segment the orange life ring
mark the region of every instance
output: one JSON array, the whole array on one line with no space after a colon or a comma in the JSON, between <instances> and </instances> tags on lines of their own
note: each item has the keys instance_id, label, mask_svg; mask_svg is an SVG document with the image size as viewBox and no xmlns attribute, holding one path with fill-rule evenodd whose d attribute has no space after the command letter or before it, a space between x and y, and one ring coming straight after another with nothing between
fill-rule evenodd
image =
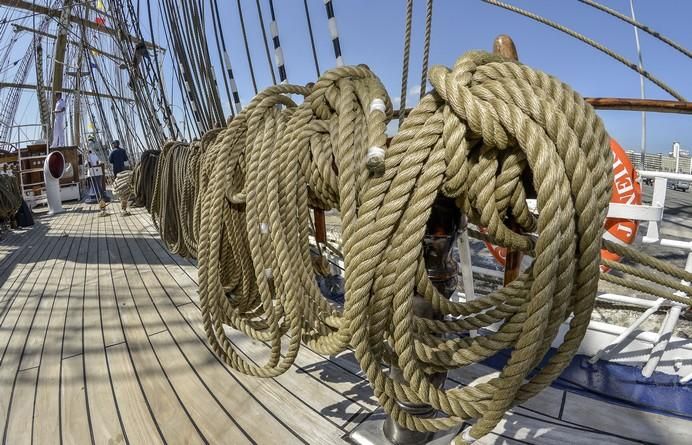
<instances>
[{"instance_id":1,"label":"orange life ring","mask_svg":"<svg viewBox=\"0 0 692 445\"><path fill-rule=\"evenodd\" d=\"M641 204L641 187L637 179L637 174L624 150L615 140L610 138L610 147L613 154L613 165L614 181L611 198L611 203L630 204ZM605 229L604 238L620 244L631 244L635 239L639 223L635 220L619 218L607 218L605 222ZM504 266L506 261L506 248L495 246L485 241L488 248L497 262ZM601 258L613 261L619 261L622 257L605 249L601 249ZM601 264L601 271L608 272L608 268Z\"/></svg>"}]
</instances>

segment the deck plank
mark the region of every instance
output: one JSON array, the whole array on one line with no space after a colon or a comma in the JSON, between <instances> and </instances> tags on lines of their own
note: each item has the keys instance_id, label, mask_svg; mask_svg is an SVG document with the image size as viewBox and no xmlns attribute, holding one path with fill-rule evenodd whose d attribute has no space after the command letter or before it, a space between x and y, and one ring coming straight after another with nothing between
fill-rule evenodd
<instances>
[{"instance_id":1,"label":"deck plank","mask_svg":"<svg viewBox=\"0 0 692 445\"><path fill-rule=\"evenodd\" d=\"M332 357L302 347L292 368L275 379L257 379L231 370L212 352L202 327L197 290L197 271L193 262L166 251L144 209L133 209L133 216L125 217L110 208L110 216L100 218L93 205L70 205L71 212L50 218L39 218L34 229L11 234L0 242L0 417L5 444L90 443L104 444L137 443L292 444L344 444L343 437L378 407L375 398L350 350ZM629 427L632 437L645 437L659 443L683 443L687 438L669 430L684 431L687 422L669 417L645 413L568 393L562 406L564 392L551 387L532 400L512 410L480 444L634 443L629 437L609 433ZM258 364L266 357L266 346L234 332L229 334L237 349ZM450 375L450 384L467 384L493 370L482 367L471 367Z\"/></svg>"},{"instance_id":2,"label":"deck plank","mask_svg":"<svg viewBox=\"0 0 692 445\"><path fill-rule=\"evenodd\" d=\"M312 405L321 407L320 414L329 418L343 429L351 420L359 418L357 414L364 416L378 408L370 386L363 376L355 374L307 348L302 346L291 371L273 380L290 392L304 396L305 381L294 377L294 373L311 377L311 387L316 388L305 401L309 410ZM148 240L149 254L145 253L147 264L156 269L160 282L175 282L179 289L174 286L166 286L166 292L170 294L174 292L188 292L190 288L196 295L196 282L183 269L185 261L178 261L179 257L163 250L158 240ZM263 355L263 349L253 342L242 340L240 336L237 345L241 347L241 352L248 352L248 357L258 359ZM172 259L178 267L158 267L162 264L168 263ZM194 304L199 308L198 300L194 299Z\"/></svg>"},{"instance_id":3,"label":"deck plank","mask_svg":"<svg viewBox=\"0 0 692 445\"><path fill-rule=\"evenodd\" d=\"M296 433L279 420L278 416L251 394L251 388L229 380L229 373L212 353L204 342L203 337L198 336L188 323L170 295L171 286L162 287L158 277L156 282L147 282L152 300L165 321L173 337L173 343L177 345L186 362L190 364L192 370L199 378L201 382L215 400L220 410L213 417L219 417L224 413L257 443L272 443L278 436L287 443L304 443ZM162 267L151 257L147 258L147 249L141 250L140 244L130 241L129 245L134 257L138 258L137 266L138 270L154 271L155 268L160 274L168 268ZM259 419L267 428L256 428ZM163 248L158 242L154 248L159 249ZM238 410L237 406L243 406L243 410Z\"/></svg>"},{"instance_id":4,"label":"deck plank","mask_svg":"<svg viewBox=\"0 0 692 445\"><path fill-rule=\"evenodd\" d=\"M66 254L62 272L59 277L51 278L57 285L55 292L55 301L47 328L36 384L36 398L33 413L33 423L34 439L36 443L49 443L61 435L60 416L54 414L60 412L61 406L61 390L60 386L62 359L62 348L67 309L69 303L70 291L73 280L75 265L80 244L85 239L77 233L71 233L70 246L65 248ZM74 227L81 227L85 217L84 215L77 215Z\"/></svg>"},{"instance_id":5,"label":"deck plank","mask_svg":"<svg viewBox=\"0 0 692 445\"><path fill-rule=\"evenodd\" d=\"M124 442L124 433L120 415L111 381L111 373L106 354L107 345L124 342L122 331L114 318L113 289L109 264L109 254L106 242L109 230L104 223L104 218L92 214L93 234L92 242L94 249L87 267L87 275L97 277L98 284L87 289L84 301L84 365L87 384L88 407L95 443L102 444Z\"/></svg>"},{"instance_id":6,"label":"deck plank","mask_svg":"<svg viewBox=\"0 0 692 445\"><path fill-rule=\"evenodd\" d=\"M27 284L31 286L33 281L45 266L55 246L51 243L41 242L44 236L40 234L35 237L29 236L22 248L17 250L21 253L14 256L3 263L1 273L7 277L0 285L0 327L4 328L0 332L0 357L3 354L14 328L8 329L9 325L14 327L21 312L23 302L26 295L21 292Z\"/></svg>"},{"instance_id":7,"label":"deck plank","mask_svg":"<svg viewBox=\"0 0 692 445\"><path fill-rule=\"evenodd\" d=\"M126 435L129 443L155 444L164 444L163 436L158 425L152 415L144 395L137 381L133 376L134 372L127 349L126 345L122 343L108 348L108 359L111 372L110 376L118 404L121 408L120 412Z\"/></svg>"},{"instance_id":8,"label":"deck plank","mask_svg":"<svg viewBox=\"0 0 692 445\"><path fill-rule=\"evenodd\" d=\"M77 250L67 307L64 328L62 350L62 361L60 373L60 424L62 435L62 441L66 443L91 443L93 432L88 402L87 386L88 382L86 378L84 358L84 301L88 288L90 292L96 284L97 277L91 277L88 272L88 263L94 259L95 242L93 241L94 219L93 215L84 211L85 217L83 223L79 226L81 241Z\"/></svg>"},{"instance_id":9,"label":"deck plank","mask_svg":"<svg viewBox=\"0 0 692 445\"><path fill-rule=\"evenodd\" d=\"M271 380L252 378L235 373L234 378L243 384L246 388L250 388L269 410L297 435L311 439L311 443L339 443L344 432L330 422L319 413L307 409L302 400ZM154 268L160 273L164 274L164 279L170 282L170 276L166 277L165 268L161 268L161 261L152 261L143 254L138 243L130 242L134 257L139 259L136 263L139 269L147 271ZM187 317L196 317L188 311L198 311L195 305L183 305L178 307L200 338L204 335L201 331L201 323L198 318L193 321ZM175 321L175 315L172 311L176 306L173 299L168 298L169 302L161 301L162 314L168 312L171 319ZM171 286L166 286L164 291L167 295ZM178 336L177 341L185 340ZM162 289L160 281L158 288ZM127 236L124 240L131 240ZM303 382L310 381L304 378ZM310 388L305 388L304 393Z\"/></svg>"},{"instance_id":10,"label":"deck plank","mask_svg":"<svg viewBox=\"0 0 692 445\"><path fill-rule=\"evenodd\" d=\"M38 373L38 368L32 368L24 371L19 371L17 375L16 386L13 392L10 416L7 427L7 435L4 443L11 444L32 444L32 425L26 420L31 418L33 412L34 404L35 383Z\"/></svg>"},{"instance_id":11,"label":"deck plank","mask_svg":"<svg viewBox=\"0 0 692 445\"><path fill-rule=\"evenodd\" d=\"M181 352L174 346L175 342L167 330L151 336L152 341L158 358L161 362L165 372L169 375L181 399L204 438L211 443L222 443L229 436L234 437L234 443L241 444L248 444L253 443L251 439L252 435L237 425L226 413L218 408L218 403L212 396L199 379L191 378L185 373L180 372L180 368L187 365L186 361ZM216 414L210 417L209 413L216 408Z\"/></svg>"},{"instance_id":12,"label":"deck plank","mask_svg":"<svg viewBox=\"0 0 692 445\"><path fill-rule=\"evenodd\" d=\"M577 424L586 425L604 432L627 431L627 437L634 438L646 438L647 442L661 444L678 444L689 443L690 421L635 409L615 404L604 402L572 393L567 393L562 419Z\"/></svg>"},{"instance_id":13,"label":"deck plank","mask_svg":"<svg viewBox=\"0 0 692 445\"><path fill-rule=\"evenodd\" d=\"M126 345L134 367L135 375L154 418L166 442L184 441L182 443L203 443L203 439L197 427L191 419L186 407L182 403L157 358L148 336L166 329L156 313L148 308L145 304L147 297L142 290L144 285L134 272L131 257L124 247L124 240L120 237L108 237L108 248L119 261L110 263L114 275L115 295L118 311L126 341ZM158 327L158 332L150 325L150 331L146 330L148 322ZM116 279L116 273L120 274L123 279ZM112 214L110 218L118 218ZM119 220L112 223L117 224ZM126 405L123 410L128 409Z\"/></svg>"},{"instance_id":14,"label":"deck plank","mask_svg":"<svg viewBox=\"0 0 692 445\"><path fill-rule=\"evenodd\" d=\"M58 261L57 257L65 243L67 238L61 237L41 244L42 248L36 249L37 256L28 260L36 260L36 267L31 275L27 275L21 282L20 286L8 302L10 306L0 326L7 342L0 358L0 383L4 389L0 394L0 421L3 426L3 438L5 439L8 432L8 426L13 419L12 410L13 395L17 387L20 366L40 304L40 297L48 281L53 268ZM32 406L34 402L34 392L29 392L28 399ZM31 423L28 428L31 435Z\"/></svg>"},{"instance_id":15,"label":"deck plank","mask_svg":"<svg viewBox=\"0 0 692 445\"><path fill-rule=\"evenodd\" d=\"M302 437L311 437L311 443L341 443L341 437L345 432L331 422L320 413L306 408L304 402L315 388L307 375L300 380L305 386L300 394L293 394L285 388L279 385L272 379L265 379L248 376L235 372L234 377L245 386L251 388L253 392L274 415L281 419L288 427ZM204 335L202 327L201 315L198 309L192 305L185 305L180 308L189 322L200 335Z\"/></svg>"}]
</instances>

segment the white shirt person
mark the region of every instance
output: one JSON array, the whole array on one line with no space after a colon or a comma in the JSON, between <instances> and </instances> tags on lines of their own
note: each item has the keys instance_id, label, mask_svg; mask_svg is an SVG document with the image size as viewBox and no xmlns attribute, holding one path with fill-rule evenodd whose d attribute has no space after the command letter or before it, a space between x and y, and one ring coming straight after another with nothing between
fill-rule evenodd
<instances>
[{"instance_id":1,"label":"white shirt person","mask_svg":"<svg viewBox=\"0 0 692 445\"><path fill-rule=\"evenodd\" d=\"M53 138L52 142L51 147L58 147L65 146L65 103L61 95L58 95L54 112Z\"/></svg>"}]
</instances>

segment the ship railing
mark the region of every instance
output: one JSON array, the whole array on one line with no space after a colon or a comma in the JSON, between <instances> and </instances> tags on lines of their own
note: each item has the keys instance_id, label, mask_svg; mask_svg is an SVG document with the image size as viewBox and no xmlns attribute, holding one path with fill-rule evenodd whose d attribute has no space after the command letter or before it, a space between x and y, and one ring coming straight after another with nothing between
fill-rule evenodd
<instances>
[{"instance_id":1,"label":"ship railing","mask_svg":"<svg viewBox=\"0 0 692 445\"><path fill-rule=\"evenodd\" d=\"M644 312L628 326L615 330L611 330L610 334L616 335L615 339L596 349L589 361L594 364L599 360L613 359L631 343L641 337L639 328L654 314L662 310L666 311L657 333L645 336L651 346L645 358L641 373L645 377L651 377L658 367L671 339L682 313L687 306L661 298L655 300L632 296L609 293L604 293L597 296L598 301L643 308ZM652 198L650 204L610 204L608 217L630 219L648 223L647 231L641 241L646 244L658 244L663 247L669 247L681 249L687 252L686 271L692 272L692 241L660 238L660 225L663 221L668 179L692 182L692 175L676 173L651 171L639 171L641 177L654 179ZM502 278L502 272L485 267L481 267L471 264L471 250L468 236L464 230L459 238L460 265L463 284L463 292L457 293L453 299L470 300L474 298L475 292L472 278L474 274L487 276L495 279ZM692 382L692 373L681 375L680 383Z\"/></svg>"}]
</instances>

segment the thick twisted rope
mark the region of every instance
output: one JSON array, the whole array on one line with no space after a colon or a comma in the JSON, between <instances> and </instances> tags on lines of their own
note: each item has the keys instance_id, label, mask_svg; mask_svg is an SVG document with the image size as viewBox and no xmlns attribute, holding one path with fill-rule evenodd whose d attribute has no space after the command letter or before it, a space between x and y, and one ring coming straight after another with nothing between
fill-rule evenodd
<instances>
[{"instance_id":1,"label":"thick twisted rope","mask_svg":"<svg viewBox=\"0 0 692 445\"><path fill-rule=\"evenodd\" d=\"M424 44L422 65L421 82L420 86L419 99L422 98L426 91L427 77L429 61L429 56L431 40L433 5L433 0L427 0L426 7L426 16L424 40Z\"/></svg>"},{"instance_id":2,"label":"thick twisted rope","mask_svg":"<svg viewBox=\"0 0 692 445\"><path fill-rule=\"evenodd\" d=\"M612 160L608 136L594 110L566 85L541 72L494 55L474 51L460 58L452 69L434 67L429 74L434 89L414 109L385 152L382 171L368 169L372 148L384 149L386 124L391 117L391 103L380 81L364 66L341 67L327 72L311 87L282 84L263 90L226 127L208 135L197 146L171 143L163 150L157 173L153 215L167 243L198 258L199 290L205 332L214 351L232 368L252 376L275 377L290 368L302 341L321 353L334 354L351 347L385 411L406 428L424 431L446 430L470 418L479 418L470 434L477 438L492 430L509 407L527 400L551 383L573 358L586 331L597 293L602 232L612 188ZM474 224L488 228L484 237L499 245L532 253L534 262L517 280L485 297L459 304L442 298L427 276L422 245L433 203L439 194L452 198ZM316 283L310 245L310 207L341 211L346 295L344 307L339 309L322 296ZM506 349L512 352L499 376L479 385L441 389L436 385L432 374L482 361ZM270 353L264 364L250 363L226 336L229 327L268 345ZM431 405L441 413L435 418L419 418L401 409L398 400ZM428 300L439 317L432 319L416 316L411 305L416 293ZM653 261L652 268L678 279L687 279L689 274ZM546 359L546 354L566 321L569 326L556 352ZM387 369L392 364L402 369L403 383L391 379ZM537 196L538 217L528 211L526 197ZM523 233L516 233L503 223L510 213ZM613 248L640 262L648 259L619 246ZM478 337L467 334L499 322L498 331L481 330ZM196 250L185 244L184 227L191 235ZM187 176L194 178L195 191L185 190ZM670 279L659 279L657 284L674 284ZM675 283L675 290L691 289Z\"/></svg>"},{"instance_id":3,"label":"thick twisted rope","mask_svg":"<svg viewBox=\"0 0 692 445\"><path fill-rule=\"evenodd\" d=\"M411 37L412 26L413 4L413 0L407 0L405 25L402 70L400 105L400 109L404 110L406 106L408 92L407 91L410 53ZM399 118L399 128L401 128L406 115L402 114Z\"/></svg>"},{"instance_id":4,"label":"thick twisted rope","mask_svg":"<svg viewBox=\"0 0 692 445\"><path fill-rule=\"evenodd\" d=\"M123 211L127 211L127 205L129 201L131 195L132 189L131 185L133 172L130 170L125 170L117 174L114 181L113 186L114 191L121 203L121 207Z\"/></svg>"},{"instance_id":5,"label":"thick twisted rope","mask_svg":"<svg viewBox=\"0 0 692 445\"><path fill-rule=\"evenodd\" d=\"M151 211L151 204L154 190L157 164L160 153L160 150L148 150L143 152L140 158L140 162L136 166L131 177L132 181L131 185L134 196L134 206L145 207L147 211Z\"/></svg>"},{"instance_id":6,"label":"thick twisted rope","mask_svg":"<svg viewBox=\"0 0 692 445\"><path fill-rule=\"evenodd\" d=\"M22 200L18 179L13 175L7 175L0 172L0 221L8 220L13 218L21 206Z\"/></svg>"}]
</instances>

